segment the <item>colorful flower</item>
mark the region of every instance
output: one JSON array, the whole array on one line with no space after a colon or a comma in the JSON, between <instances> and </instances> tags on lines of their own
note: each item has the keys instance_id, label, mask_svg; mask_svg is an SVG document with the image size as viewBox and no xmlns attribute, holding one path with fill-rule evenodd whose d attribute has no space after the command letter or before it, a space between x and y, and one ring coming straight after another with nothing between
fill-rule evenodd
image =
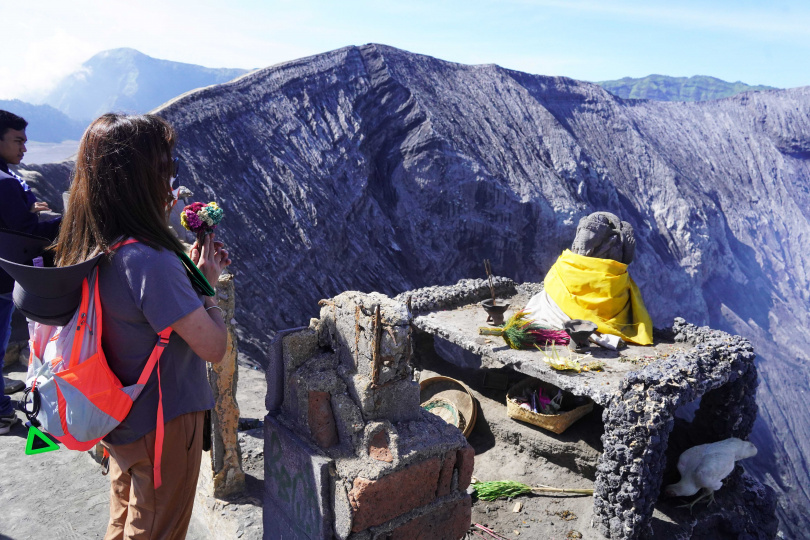
<instances>
[{"instance_id":1,"label":"colorful flower","mask_svg":"<svg viewBox=\"0 0 810 540\"><path fill-rule=\"evenodd\" d=\"M188 230L197 234L210 232L214 230L221 220L224 214L223 210L214 201L206 205L200 202L196 202L185 207L181 213L181 224Z\"/></svg>"},{"instance_id":2,"label":"colorful flower","mask_svg":"<svg viewBox=\"0 0 810 540\"><path fill-rule=\"evenodd\" d=\"M209 226L213 226L214 225L213 221L211 217L207 212L207 208L204 208L198 212L197 215L205 224Z\"/></svg>"}]
</instances>

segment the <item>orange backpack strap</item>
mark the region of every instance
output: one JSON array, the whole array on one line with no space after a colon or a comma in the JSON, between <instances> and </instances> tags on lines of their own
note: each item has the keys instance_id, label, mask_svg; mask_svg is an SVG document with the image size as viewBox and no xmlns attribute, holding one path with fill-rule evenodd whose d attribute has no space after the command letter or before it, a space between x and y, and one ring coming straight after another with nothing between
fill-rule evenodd
<instances>
[{"instance_id":1,"label":"orange backpack strap","mask_svg":"<svg viewBox=\"0 0 810 540\"><path fill-rule=\"evenodd\" d=\"M172 329L170 326L158 334L158 341L153 350L137 382L140 385L145 385L152 374L153 370L157 370L159 397L156 424L156 434L153 471L154 481L154 488L158 489L162 484L161 467L164 436L164 416L162 394L162 387L160 373L159 360L168 344ZM110 251L138 242L134 237L129 239L119 242L110 247Z\"/></svg>"},{"instance_id":2,"label":"orange backpack strap","mask_svg":"<svg viewBox=\"0 0 810 540\"><path fill-rule=\"evenodd\" d=\"M145 385L169 342L169 338L172 332L171 327L168 327L158 334L158 342L152 352L137 382L140 385Z\"/></svg>"},{"instance_id":3,"label":"orange backpack strap","mask_svg":"<svg viewBox=\"0 0 810 540\"><path fill-rule=\"evenodd\" d=\"M119 248L130 244L137 243L138 243L138 240L134 238L129 238L129 239L122 241L119 242L115 244L109 248L109 251L113 251Z\"/></svg>"},{"instance_id":4,"label":"orange backpack strap","mask_svg":"<svg viewBox=\"0 0 810 540\"><path fill-rule=\"evenodd\" d=\"M168 327L158 334L158 342L152 352L142 372L137 384L145 385L154 369L157 371L159 395L157 414L153 473L154 477L154 486L157 490L162 484L161 468L162 454L164 435L164 421L162 397L162 388L160 376L159 360L169 342L169 339L172 332L172 328Z\"/></svg>"},{"instance_id":5,"label":"orange backpack strap","mask_svg":"<svg viewBox=\"0 0 810 540\"><path fill-rule=\"evenodd\" d=\"M81 303L79 307L79 315L76 331L74 335L70 360L74 360L79 358L84 338L88 330L86 322L89 305L90 295L89 287L87 277L82 281L82 292ZM95 280L96 293L97 291L97 280ZM65 368L70 367L66 365Z\"/></svg>"}]
</instances>

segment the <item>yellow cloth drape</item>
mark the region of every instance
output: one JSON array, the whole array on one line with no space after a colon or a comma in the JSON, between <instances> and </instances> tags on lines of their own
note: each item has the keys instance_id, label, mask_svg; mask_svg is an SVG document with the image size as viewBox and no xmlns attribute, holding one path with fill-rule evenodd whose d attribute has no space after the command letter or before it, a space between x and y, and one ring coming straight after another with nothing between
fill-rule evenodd
<instances>
[{"instance_id":1,"label":"yellow cloth drape","mask_svg":"<svg viewBox=\"0 0 810 540\"><path fill-rule=\"evenodd\" d=\"M544 282L545 289L551 299L572 319L584 319L597 323L599 332L616 335L629 342L641 345L652 345L652 321L644 305L641 293L627 271L627 265L610 259L595 258L574 254L569 250L565 250L548 272Z\"/></svg>"}]
</instances>

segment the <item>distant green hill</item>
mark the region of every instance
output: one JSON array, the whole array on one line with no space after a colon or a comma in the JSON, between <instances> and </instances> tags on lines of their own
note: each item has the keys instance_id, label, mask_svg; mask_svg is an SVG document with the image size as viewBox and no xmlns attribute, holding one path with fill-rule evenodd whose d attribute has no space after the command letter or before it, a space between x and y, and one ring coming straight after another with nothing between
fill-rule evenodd
<instances>
[{"instance_id":1,"label":"distant green hill","mask_svg":"<svg viewBox=\"0 0 810 540\"><path fill-rule=\"evenodd\" d=\"M708 76L674 77L659 75L650 75L643 78L633 78L627 77L617 80L596 82L613 94L621 98L646 99L662 101L704 101L725 98L745 91L771 90L776 88L768 86L752 86L738 81L732 83Z\"/></svg>"}]
</instances>

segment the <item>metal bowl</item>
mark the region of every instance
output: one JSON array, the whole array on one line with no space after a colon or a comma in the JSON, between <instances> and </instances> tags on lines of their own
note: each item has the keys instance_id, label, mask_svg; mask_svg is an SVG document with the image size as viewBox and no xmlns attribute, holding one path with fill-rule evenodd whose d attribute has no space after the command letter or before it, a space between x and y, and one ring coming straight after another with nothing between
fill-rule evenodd
<instances>
[{"instance_id":1,"label":"metal bowl","mask_svg":"<svg viewBox=\"0 0 810 540\"><path fill-rule=\"evenodd\" d=\"M488 315L487 321L490 325L497 326L504 324L504 312L509 308L511 304L505 301L488 299L479 303L487 313Z\"/></svg>"}]
</instances>

